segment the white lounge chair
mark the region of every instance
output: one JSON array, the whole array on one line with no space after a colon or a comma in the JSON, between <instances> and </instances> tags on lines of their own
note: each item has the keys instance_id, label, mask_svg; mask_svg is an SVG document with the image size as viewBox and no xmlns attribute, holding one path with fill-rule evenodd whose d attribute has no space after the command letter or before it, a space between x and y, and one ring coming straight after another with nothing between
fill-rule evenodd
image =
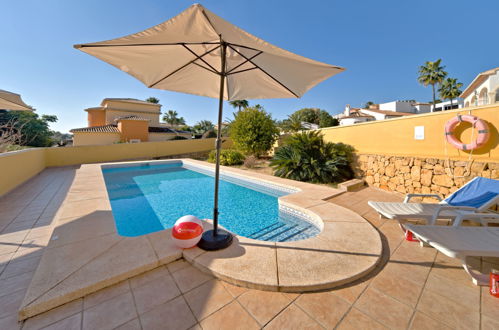
<instances>
[{"instance_id":1,"label":"white lounge chair","mask_svg":"<svg viewBox=\"0 0 499 330\"><path fill-rule=\"evenodd\" d=\"M402 203L384 202L379 202L369 201L368 204L378 212L381 217L402 221L412 219L424 220L427 224L432 225L436 224L437 219L448 219L453 220L459 215L477 212L482 212L499 203L499 180L490 179L481 177L476 177L442 201L440 195L432 194L408 194ZM435 197L441 201L438 203L410 203L410 200L415 197Z\"/></svg>"},{"instance_id":2,"label":"white lounge chair","mask_svg":"<svg viewBox=\"0 0 499 330\"><path fill-rule=\"evenodd\" d=\"M422 242L428 244L447 256L460 259L463 267L472 278L474 285L488 285L489 276L478 272L470 267L468 262L470 257L499 257L499 227L484 227L460 226L462 219L471 220L480 222L485 225L491 222L499 223L499 214L482 213L462 216L458 217L452 226L419 225L407 224L404 226L417 237Z\"/></svg>"}]
</instances>

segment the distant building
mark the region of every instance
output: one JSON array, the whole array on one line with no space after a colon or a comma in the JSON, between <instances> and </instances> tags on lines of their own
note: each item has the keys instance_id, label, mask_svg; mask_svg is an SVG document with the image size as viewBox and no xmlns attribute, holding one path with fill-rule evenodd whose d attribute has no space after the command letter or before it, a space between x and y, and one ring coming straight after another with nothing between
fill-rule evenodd
<instances>
[{"instance_id":1,"label":"distant building","mask_svg":"<svg viewBox=\"0 0 499 330\"><path fill-rule=\"evenodd\" d=\"M464 99L464 105L465 107L486 105L499 102L499 67L478 74L468 87L464 90L460 97Z\"/></svg>"},{"instance_id":2,"label":"distant building","mask_svg":"<svg viewBox=\"0 0 499 330\"><path fill-rule=\"evenodd\" d=\"M347 105L343 113L333 116L335 118L339 120L340 126L350 125L364 122L382 120L394 118L398 118L404 116L412 115L413 113L398 112L393 110L381 110L378 108L382 105L371 105L369 109L355 108L351 108L350 105Z\"/></svg>"},{"instance_id":3,"label":"distant building","mask_svg":"<svg viewBox=\"0 0 499 330\"><path fill-rule=\"evenodd\" d=\"M151 141L161 141L170 140L178 137L191 138L191 133L177 130L170 128L159 122L161 105L135 99L127 98L106 98L101 102L101 106L85 109L88 114L88 127L80 128L76 128L69 131L73 134L73 146L90 145L103 145L121 142L131 142L133 143Z\"/></svg>"}]
</instances>

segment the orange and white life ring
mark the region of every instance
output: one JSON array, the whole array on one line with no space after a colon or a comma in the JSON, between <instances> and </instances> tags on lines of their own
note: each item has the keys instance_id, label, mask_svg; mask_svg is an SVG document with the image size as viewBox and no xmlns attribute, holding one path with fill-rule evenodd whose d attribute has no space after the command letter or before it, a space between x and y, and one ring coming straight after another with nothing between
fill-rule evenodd
<instances>
[{"instance_id":1,"label":"orange and white life ring","mask_svg":"<svg viewBox=\"0 0 499 330\"><path fill-rule=\"evenodd\" d=\"M455 147L461 150L473 150L478 148L484 145L488 140L490 135L488 126L486 122L482 120L475 116L469 115L456 115L458 116L453 118L446 122L445 128L445 132L446 140ZM468 122L472 124L472 126L478 130L478 135L476 139L470 143L465 144L458 140L454 134L456 127L462 122Z\"/></svg>"}]
</instances>

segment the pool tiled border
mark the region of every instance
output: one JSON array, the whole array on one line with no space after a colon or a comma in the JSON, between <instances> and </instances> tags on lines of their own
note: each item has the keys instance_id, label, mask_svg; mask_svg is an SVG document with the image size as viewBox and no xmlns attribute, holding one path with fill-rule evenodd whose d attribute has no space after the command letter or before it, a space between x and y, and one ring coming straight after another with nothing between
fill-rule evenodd
<instances>
[{"instance_id":1,"label":"pool tiled border","mask_svg":"<svg viewBox=\"0 0 499 330\"><path fill-rule=\"evenodd\" d=\"M132 166L138 163L182 162L188 166L210 170L214 165L189 159L83 165L78 169L70 190L56 217L56 226L48 246L33 277L19 312L20 320L28 318L126 279L183 257L201 270L236 285L272 291L298 292L313 291L339 286L363 276L370 272L380 260L382 249L379 234L368 222L354 212L324 201L342 193L341 190L284 179L233 168L222 167L222 175L250 181L257 181L268 186L289 189L295 192L279 198L280 207L300 212L323 229L318 236L295 242L267 242L254 240L235 235L234 245L222 251L208 252L195 248L185 250L177 249L171 240L169 229L138 237L122 237L117 234L101 169L108 166Z\"/></svg>"}]
</instances>

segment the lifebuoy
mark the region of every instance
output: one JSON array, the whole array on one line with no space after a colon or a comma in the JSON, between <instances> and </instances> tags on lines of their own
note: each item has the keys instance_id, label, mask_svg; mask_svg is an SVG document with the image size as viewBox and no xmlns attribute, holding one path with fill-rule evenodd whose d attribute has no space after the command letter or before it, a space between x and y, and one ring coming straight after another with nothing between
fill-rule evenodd
<instances>
[{"instance_id":1,"label":"lifebuoy","mask_svg":"<svg viewBox=\"0 0 499 330\"><path fill-rule=\"evenodd\" d=\"M489 138L489 129L487 123L475 116L469 115L456 115L458 116L453 118L446 122L445 128L445 132L446 140L455 147L461 150L473 150L479 148L487 142ZM478 132L477 138L469 144L465 144L458 140L454 134L455 128L462 122L467 122L471 123L473 127L477 128Z\"/></svg>"}]
</instances>

